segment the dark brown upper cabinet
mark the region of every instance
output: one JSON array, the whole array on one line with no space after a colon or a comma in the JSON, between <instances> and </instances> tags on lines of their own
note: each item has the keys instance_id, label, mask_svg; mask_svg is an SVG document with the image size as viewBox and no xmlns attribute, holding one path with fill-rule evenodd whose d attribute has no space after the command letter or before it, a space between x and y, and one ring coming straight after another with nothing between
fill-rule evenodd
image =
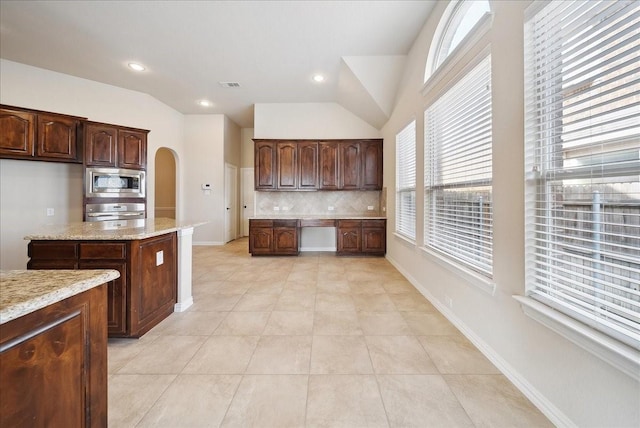
<instances>
[{"instance_id":1,"label":"dark brown upper cabinet","mask_svg":"<svg viewBox=\"0 0 640 428\"><path fill-rule=\"evenodd\" d=\"M147 135L148 131L121 127L114 125L91 122L86 122L84 132L85 165L95 167L112 167L132 169L146 169Z\"/></svg>"},{"instance_id":2,"label":"dark brown upper cabinet","mask_svg":"<svg viewBox=\"0 0 640 428\"><path fill-rule=\"evenodd\" d=\"M335 140L323 141L301 140L261 140L255 139L255 190L380 190L382 186L382 140Z\"/></svg>"},{"instance_id":3,"label":"dark brown upper cabinet","mask_svg":"<svg viewBox=\"0 0 640 428\"><path fill-rule=\"evenodd\" d=\"M298 145L296 142L285 141L276 143L277 179L277 189L284 190L296 190L298 187Z\"/></svg>"},{"instance_id":4,"label":"dark brown upper cabinet","mask_svg":"<svg viewBox=\"0 0 640 428\"><path fill-rule=\"evenodd\" d=\"M277 186L276 181L276 142L272 141L256 141L254 153L255 165L254 171L255 181L255 190L276 190Z\"/></svg>"},{"instance_id":5,"label":"dark brown upper cabinet","mask_svg":"<svg viewBox=\"0 0 640 428\"><path fill-rule=\"evenodd\" d=\"M382 143L378 140L372 140L368 141L361 141L360 143L361 163L362 161L361 169L362 173L361 182L361 189L366 190L377 190L382 188L383 180L383 160Z\"/></svg>"},{"instance_id":6,"label":"dark brown upper cabinet","mask_svg":"<svg viewBox=\"0 0 640 428\"><path fill-rule=\"evenodd\" d=\"M303 141L298 143L298 190L318 190L318 163L319 159L318 152L318 142L312 141Z\"/></svg>"},{"instance_id":7,"label":"dark brown upper cabinet","mask_svg":"<svg viewBox=\"0 0 640 428\"><path fill-rule=\"evenodd\" d=\"M81 159L79 147L78 131L84 118L7 106L0 106L0 157L5 158L75 163L81 163Z\"/></svg>"}]
</instances>

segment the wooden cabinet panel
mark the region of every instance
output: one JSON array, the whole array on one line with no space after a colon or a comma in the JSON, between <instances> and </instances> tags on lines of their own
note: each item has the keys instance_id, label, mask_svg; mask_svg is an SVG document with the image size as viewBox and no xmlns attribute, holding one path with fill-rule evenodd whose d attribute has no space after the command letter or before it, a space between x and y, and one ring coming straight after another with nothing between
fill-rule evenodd
<instances>
[{"instance_id":1,"label":"wooden cabinet panel","mask_svg":"<svg viewBox=\"0 0 640 428\"><path fill-rule=\"evenodd\" d=\"M352 254L377 255L384 255L386 251L386 220L339 220L337 227L337 253L340 255Z\"/></svg>"},{"instance_id":2,"label":"wooden cabinet panel","mask_svg":"<svg viewBox=\"0 0 640 428\"><path fill-rule=\"evenodd\" d=\"M299 224L299 220L295 219L269 220L258 220L250 219L249 224L249 252L253 255L297 255L299 252L299 236L298 232Z\"/></svg>"},{"instance_id":3,"label":"wooden cabinet panel","mask_svg":"<svg viewBox=\"0 0 640 428\"><path fill-rule=\"evenodd\" d=\"M274 251L275 254L282 254L297 255L299 252L299 248L298 231L297 227L281 227L273 229Z\"/></svg>"},{"instance_id":4,"label":"wooden cabinet panel","mask_svg":"<svg viewBox=\"0 0 640 428\"><path fill-rule=\"evenodd\" d=\"M254 255L262 255L271 254L273 251L273 227L264 228L266 227L252 227L250 220L249 245L249 252Z\"/></svg>"},{"instance_id":5,"label":"wooden cabinet panel","mask_svg":"<svg viewBox=\"0 0 640 428\"><path fill-rule=\"evenodd\" d=\"M383 163L382 140L377 140L375 141L361 141L360 146L362 163L361 168L362 173L361 182L361 189L366 190L378 190L382 189L383 179Z\"/></svg>"},{"instance_id":6,"label":"wooden cabinet panel","mask_svg":"<svg viewBox=\"0 0 640 428\"><path fill-rule=\"evenodd\" d=\"M0 389L3 393L0 403L0 427L42 427L46 426L107 427L107 347L105 286L101 285L8 322L0 330Z\"/></svg>"},{"instance_id":7,"label":"wooden cabinet panel","mask_svg":"<svg viewBox=\"0 0 640 428\"><path fill-rule=\"evenodd\" d=\"M120 277L107 283L107 329L110 336L118 337L126 336L128 330L127 319L127 268L126 261L87 261L79 263L78 269L112 269L120 272Z\"/></svg>"},{"instance_id":8,"label":"wooden cabinet panel","mask_svg":"<svg viewBox=\"0 0 640 428\"><path fill-rule=\"evenodd\" d=\"M87 166L106 167L116 167L117 145L117 130L113 126L89 123L85 125L84 132L84 143L85 163Z\"/></svg>"},{"instance_id":9,"label":"wooden cabinet panel","mask_svg":"<svg viewBox=\"0 0 640 428\"><path fill-rule=\"evenodd\" d=\"M338 226L337 231L337 254L348 254L361 253L362 248L361 241L361 227L344 227Z\"/></svg>"},{"instance_id":10,"label":"wooden cabinet panel","mask_svg":"<svg viewBox=\"0 0 640 428\"><path fill-rule=\"evenodd\" d=\"M31 241L28 245L28 256L33 259L40 260L61 260L59 259L76 260L78 253L78 244L72 241Z\"/></svg>"},{"instance_id":11,"label":"wooden cabinet panel","mask_svg":"<svg viewBox=\"0 0 640 428\"><path fill-rule=\"evenodd\" d=\"M122 129L118 129L117 164L118 167L132 169L146 169L147 138L147 133L145 132Z\"/></svg>"},{"instance_id":12,"label":"wooden cabinet panel","mask_svg":"<svg viewBox=\"0 0 640 428\"><path fill-rule=\"evenodd\" d=\"M303 141L298 144L298 174L298 189L303 190L314 190L318 189L318 143L316 142Z\"/></svg>"},{"instance_id":13,"label":"wooden cabinet panel","mask_svg":"<svg viewBox=\"0 0 640 428\"><path fill-rule=\"evenodd\" d=\"M298 156L297 144L293 142L278 142L276 145L276 152L277 172L276 176L277 180L277 188L281 190L293 190L297 189L298 169Z\"/></svg>"},{"instance_id":14,"label":"wooden cabinet panel","mask_svg":"<svg viewBox=\"0 0 640 428\"><path fill-rule=\"evenodd\" d=\"M123 242L105 243L83 242L79 244L79 255L80 259L86 260L109 259L114 259L119 260L126 259L126 252L127 244Z\"/></svg>"},{"instance_id":15,"label":"wooden cabinet panel","mask_svg":"<svg viewBox=\"0 0 640 428\"><path fill-rule=\"evenodd\" d=\"M12 110L2 108L0 111L0 153L3 157L22 158L31 158L34 154L35 129L36 123L36 114Z\"/></svg>"},{"instance_id":16,"label":"wooden cabinet panel","mask_svg":"<svg viewBox=\"0 0 640 428\"><path fill-rule=\"evenodd\" d=\"M360 144L357 142L340 142L339 145L340 189L349 190L356 190L360 189L361 164L360 153Z\"/></svg>"},{"instance_id":17,"label":"wooden cabinet panel","mask_svg":"<svg viewBox=\"0 0 640 428\"><path fill-rule=\"evenodd\" d=\"M38 157L65 160L65 161L82 162L78 159L77 150L78 141L76 136L79 121L75 119L57 115L38 114L37 133L36 156Z\"/></svg>"},{"instance_id":18,"label":"wooden cabinet panel","mask_svg":"<svg viewBox=\"0 0 640 428\"><path fill-rule=\"evenodd\" d=\"M270 142L256 141L254 154L255 160L254 164L255 186L255 190L272 190L276 189L276 157L275 142Z\"/></svg>"},{"instance_id":19,"label":"wooden cabinet panel","mask_svg":"<svg viewBox=\"0 0 640 428\"><path fill-rule=\"evenodd\" d=\"M173 312L177 293L177 260L176 247L177 243L176 232L140 241L133 241L131 247L131 255L132 263L143 267L136 272L132 272L130 295L130 327L132 336L141 336L160 321Z\"/></svg>"},{"instance_id":20,"label":"wooden cabinet panel","mask_svg":"<svg viewBox=\"0 0 640 428\"><path fill-rule=\"evenodd\" d=\"M384 254L386 251L386 232L385 228L370 228L362 227L362 249L363 253L380 253Z\"/></svg>"},{"instance_id":21,"label":"wooden cabinet panel","mask_svg":"<svg viewBox=\"0 0 640 428\"><path fill-rule=\"evenodd\" d=\"M319 152L319 189L328 190L337 190L340 188L339 169L339 163L338 144L335 142L318 142Z\"/></svg>"}]
</instances>

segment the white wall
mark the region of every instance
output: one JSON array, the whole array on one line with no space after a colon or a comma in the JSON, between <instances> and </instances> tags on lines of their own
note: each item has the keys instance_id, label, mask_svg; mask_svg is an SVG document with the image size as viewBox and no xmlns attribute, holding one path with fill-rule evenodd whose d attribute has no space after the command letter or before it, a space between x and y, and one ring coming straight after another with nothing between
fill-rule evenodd
<instances>
[{"instance_id":1,"label":"white wall","mask_svg":"<svg viewBox=\"0 0 640 428\"><path fill-rule=\"evenodd\" d=\"M184 159L189 171L186 175L184 190L186 211L190 219L205 220L210 223L195 228L193 238L194 245L222 245L224 241L224 175L225 117L221 115L185 115L184 137L185 145L189 148ZM201 184L211 184L211 189L208 194L201 189Z\"/></svg>"},{"instance_id":2,"label":"white wall","mask_svg":"<svg viewBox=\"0 0 640 428\"><path fill-rule=\"evenodd\" d=\"M417 123L418 177L417 207L423 204L423 112L428 103L421 95L426 59L433 32L448 2L438 2L410 53L397 104L387 124L383 127L385 175L384 184L388 189L388 258L505 372L556 424L586 427L640 427L640 384L593 355L525 316L512 295L524 295L524 156L523 152L524 118L523 12L529 1L491 1L495 16L490 34L493 76L493 128L494 150L493 162L494 226L494 279L498 289L493 297L457 274L443 267L420 249L424 217L418 216L418 245L411 245L393 235L395 220L395 135L414 117ZM445 296L453 300L452 308L447 307Z\"/></svg>"},{"instance_id":3,"label":"white wall","mask_svg":"<svg viewBox=\"0 0 640 428\"><path fill-rule=\"evenodd\" d=\"M159 147L171 147L178 155L178 174L181 174L184 152L182 141L184 116L149 95L0 59L0 102L4 104L85 117L91 120L151 130L148 137L147 184L148 206L154 207L155 153ZM22 237L37 230L43 224L82 221L82 167L78 165L61 165L52 163L4 160L0 161L0 181L2 185L0 227L0 269L24 269L26 265L26 243ZM57 208L54 217L45 217L47 207ZM183 201L182 197L178 203L179 213ZM153 217L152 208L148 214Z\"/></svg>"},{"instance_id":4,"label":"white wall","mask_svg":"<svg viewBox=\"0 0 640 428\"><path fill-rule=\"evenodd\" d=\"M262 103L255 104L254 115L254 138L306 139L379 138L380 134L378 130L351 113L336 103Z\"/></svg>"}]
</instances>

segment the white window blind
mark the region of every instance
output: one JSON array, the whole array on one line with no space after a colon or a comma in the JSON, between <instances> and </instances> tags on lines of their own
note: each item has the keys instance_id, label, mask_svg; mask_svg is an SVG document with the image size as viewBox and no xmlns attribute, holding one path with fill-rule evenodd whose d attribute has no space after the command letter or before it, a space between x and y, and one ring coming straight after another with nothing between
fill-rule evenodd
<instances>
[{"instance_id":1,"label":"white window blind","mask_svg":"<svg viewBox=\"0 0 640 428\"><path fill-rule=\"evenodd\" d=\"M492 275L492 140L491 79L491 56L484 59L430 106L425 110L425 245L442 253L489 277Z\"/></svg>"},{"instance_id":2,"label":"white window blind","mask_svg":"<svg viewBox=\"0 0 640 428\"><path fill-rule=\"evenodd\" d=\"M416 206L415 202L416 180L416 129L414 120L396 135L396 232L412 240L416 239Z\"/></svg>"},{"instance_id":3,"label":"white window blind","mask_svg":"<svg viewBox=\"0 0 640 428\"><path fill-rule=\"evenodd\" d=\"M525 30L527 199L526 204L526 286L528 295L635 348L640 348L640 3L635 1L552 1L527 21Z\"/></svg>"}]
</instances>

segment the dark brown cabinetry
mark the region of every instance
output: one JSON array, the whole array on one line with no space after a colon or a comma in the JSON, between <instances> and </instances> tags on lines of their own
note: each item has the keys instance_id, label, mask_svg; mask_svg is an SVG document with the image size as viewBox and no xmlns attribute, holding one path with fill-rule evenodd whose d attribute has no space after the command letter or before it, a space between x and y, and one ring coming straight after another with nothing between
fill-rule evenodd
<instances>
[{"instance_id":1,"label":"dark brown cabinetry","mask_svg":"<svg viewBox=\"0 0 640 428\"><path fill-rule=\"evenodd\" d=\"M299 229L299 221L295 219L291 220L259 220L249 219L249 252L253 255L295 255L299 254L299 239L298 235Z\"/></svg>"},{"instance_id":2,"label":"dark brown cabinetry","mask_svg":"<svg viewBox=\"0 0 640 428\"><path fill-rule=\"evenodd\" d=\"M382 186L382 140L337 140L323 141L301 140L255 140L255 190L380 190Z\"/></svg>"},{"instance_id":3,"label":"dark brown cabinetry","mask_svg":"<svg viewBox=\"0 0 640 428\"><path fill-rule=\"evenodd\" d=\"M132 169L146 169L147 139L148 131L136 129L120 127L113 125L91 122L86 122L84 129L84 162L86 166L101 167L112 167Z\"/></svg>"},{"instance_id":4,"label":"dark brown cabinetry","mask_svg":"<svg viewBox=\"0 0 640 428\"><path fill-rule=\"evenodd\" d=\"M384 255L386 252L386 220L382 219L374 220L338 220L336 232L337 234L337 253L340 255L355 255L359 254L366 255Z\"/></svg>"},{"instance_id":5,"label":"dark brown cabinetry","mask_svg":"<svg viewBox=\"0 0 640 428\"><path fill-rule=\"evenodd\" d=\"M107 427L107 346L105 285L101 285L3 324L0 330L0 389L3 393L0 402L0 427L66 426L71 427Z\"/></svg>"},{"instance_id":6,"label":"dark brown cabinetry","mask_svg":"<svg viewBox=\"0 0 640 428\"><path fill-rule=\"evenodd\" d=\"M84 118L45 112L2 106L0 110L0 158L52 161L74 163L81 163L81 159L79 147L78 131L81 127L81 122Z\"/></svg>"},{"instance_id":7,"label":"dark brown cabinetry","mask_svg":"<svg viewBox=\"0 0 640 428\"><path fill-rule=\"evenodd\" d=\"M173 312L177 290L177 243L176 232L141 240L121 241L30 241L28 248L29 258L28 269L114 269L119 271L121 276L115 280L108 283L107 292L108 309L107 316L108 333L110 337L139 337Z\"/></svg>"}]
</instances>

